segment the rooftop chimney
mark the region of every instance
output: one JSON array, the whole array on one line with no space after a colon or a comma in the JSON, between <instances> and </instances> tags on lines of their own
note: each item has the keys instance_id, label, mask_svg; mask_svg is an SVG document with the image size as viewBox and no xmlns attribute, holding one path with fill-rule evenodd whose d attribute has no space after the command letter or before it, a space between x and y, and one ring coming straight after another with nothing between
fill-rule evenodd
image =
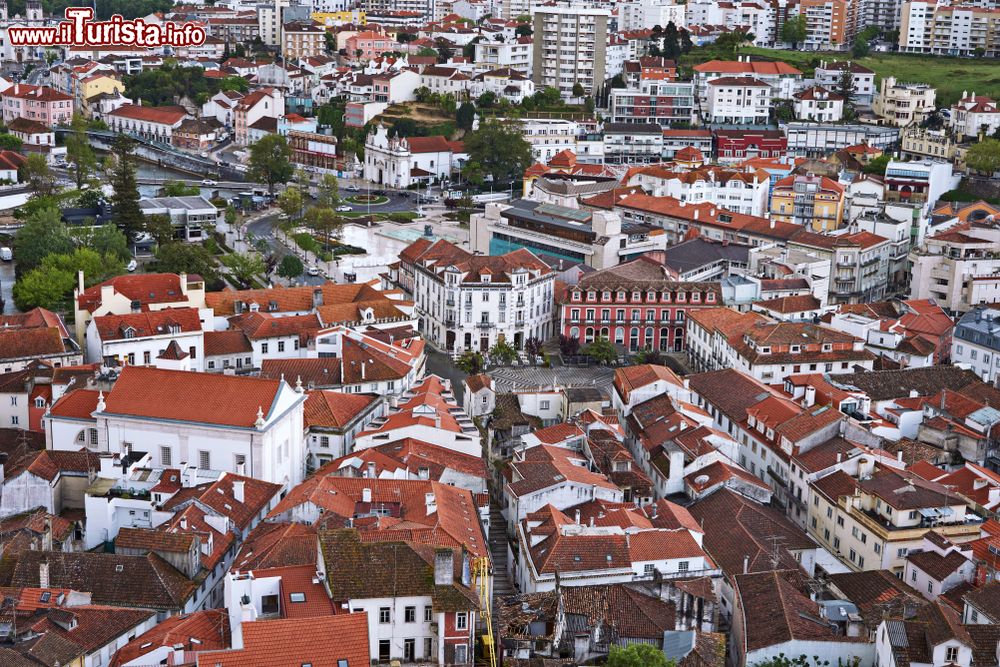
<instances>
[{"instance_id":1,"label":"rooftop chimney","mask_svg":"<svg viewBox=\"0 0 1000 667\"><path fill-rule=\"evenodd\" d=\"M49 566L48 562L39 562L39 588L45 589L49 588L50 581L49 578Z\"/></svg>"},{"instance_id":2,"label":"rooftop chimney","mask_svg":"<svg viewBox=\"0 0 1000 667\"><path fill-rule=\"evenodd\" d=\"M362 491L362 502L368 503L372 503L372 493L370 488L364 488Z\"/></svg>"},{"instance_id":3,"label":"rooftop chimney","mask_svg":"<svg viewBox=\"0 0 1000 667\"><path fill-rule=\"evenodd\" d=\"M425 506L427 515L433 514L436 510L436 500L435 496L433 492L429 492L425 494Z\"/></svg>"},{"instance_id":4,"label":"rooftop chimney","mask_svg":"<svg viewBox=\"0 0 1000 667\"><path fill-rule=\"evenodd\" d=\"M580 517L581 519L580 510L578 509L576 510L575 511L574 517L574 521L578 526L580 523Z\"/></svg>"},{"instance_id":5,"label":"rooftop chimney","mask_svg":"<svg viewBox=\"0 0 1000 667\"><path fill-rule=\"evenodd\" d=\"M236 501L242 503L246 501L244 501L245 495L245 480L235 480L233 483L233 496Z\"/></svg>"},{"instance_id":6,"label":"rooftop chimney","mask_svg":"<svg viewBox=\"0 0 1000 667\"><path fill-rule=\"evenodd\" d=\"M367 476L370 478L376 478L376 464L373 462L367 462Z\"/></svg>"},{"instance_id":7,"label":"rooftop chimney","mask_svg":"<svg viewBox=\"0 0 1000 667\"><path fill-rule=\"evenodd\" d=\"M745 575L748 571L749 567L749 556L744 556L743 567L743 572Z\"/></svg>"}]
</instances>

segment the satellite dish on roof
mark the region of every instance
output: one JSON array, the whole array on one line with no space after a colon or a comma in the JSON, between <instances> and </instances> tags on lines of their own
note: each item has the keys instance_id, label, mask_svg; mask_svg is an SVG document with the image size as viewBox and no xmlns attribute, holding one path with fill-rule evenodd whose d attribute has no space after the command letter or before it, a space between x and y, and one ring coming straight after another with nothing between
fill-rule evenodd
<instances>
[{"instance_id":1,"label":"satellite dish on roof","mask_svg":"<svg viewBox=\"0 0 1000 667\"><path fill-rule=\"evenodd\" d=\"M708 475L701 474L697 476L694 480L696 484L701 485L707 483L710 479Z\"/></svg>"}]
</instances>

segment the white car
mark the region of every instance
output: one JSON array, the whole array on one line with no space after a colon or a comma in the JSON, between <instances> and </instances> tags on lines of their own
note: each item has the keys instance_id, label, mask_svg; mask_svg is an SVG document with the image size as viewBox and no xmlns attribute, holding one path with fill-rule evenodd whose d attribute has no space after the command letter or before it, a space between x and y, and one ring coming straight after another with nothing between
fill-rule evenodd
<instances>
[{"instance_id":1,"label":"white car","mask_svg":"<svg viewBox=\"0 0 1000 667\"><path fill-rule=\"evenodd\" d=\"M136 259L131 259L133 260L130 260L126 267L127 271L129 272L133 272L137 269L138 265Z\"/></svg>"},{"instance_id":2,"label":"white car","mask_svg":"<svg viewBox=\"0 0 1000 667\"><path fill-rule=\"evenodd\" d=\"M320 269L316 266L310 266L307 271L308 275L313 276L318 276L320 273Z\"/></svg>"},{"instance_id":3,"label":"white car","mask_svg":"<svg viewBox=\"0 0 1000 667\"><path fill-rule=\"evenodd\" d=\"M217 181L209 179L205 179L201 181L201 185L206 186L214 186L218 185Z\"/></svg>"},{"instance_id":4,"label":"white car","mask_svg":"<svg viewBox=\"0 0 1000 667\"><path fill-rule=\"evenodd\" d=\"M348 191L355 192L359 192L360 188L356 185L349 185L347 188Z\"/></svg>"},{"instance_id":5,"label":"white car","mask_svg":"<svg viewBox=\"0 0 1000 667\"><path fill-rule=\"evenodd\" d=\"M350 212L353 210L352 207L345 205L341 205L336 207L335 211L338 212Z\"/></svg>"}]
</instances>

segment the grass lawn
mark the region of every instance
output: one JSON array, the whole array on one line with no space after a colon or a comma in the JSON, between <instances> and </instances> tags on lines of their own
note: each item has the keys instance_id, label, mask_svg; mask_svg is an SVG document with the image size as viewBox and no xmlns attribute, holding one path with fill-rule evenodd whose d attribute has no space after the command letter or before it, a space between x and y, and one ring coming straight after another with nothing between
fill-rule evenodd
<instances>
[{"instance_id":1,"label":"grass lawn","mask_svg":"<svg viewBox=\"0 0 1000 667\"><path fill-rule=\"evenodd\" d=\"M960 98L963 91L1000 98L1000 63L995 59L958 58L919 54L874 53L855 61L877 72L876 86L882 77L894 76L901 82L928 83L937 89L937 105L949 106ZM787 62L810 76L820 60L847 59L851 57L849 53L824 53L769 49L756 47L746 47L739 50L739 54ZM682 58L682 63L690 66L716 58L724 58L717 49L705 47L696 49Z\"/></svg>"}]
</instances>

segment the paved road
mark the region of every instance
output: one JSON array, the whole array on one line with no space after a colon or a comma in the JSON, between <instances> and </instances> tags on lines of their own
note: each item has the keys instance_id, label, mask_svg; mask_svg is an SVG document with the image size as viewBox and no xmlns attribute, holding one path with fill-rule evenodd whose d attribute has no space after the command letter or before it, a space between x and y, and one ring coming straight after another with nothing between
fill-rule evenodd
<instances>
[{"instance_id":1,"label":"paved road","mask_svg":"<svg viewBox=\"0 0 1000 667\"><path fill-rule=\"evenodd\" d=\"M273 228L278 220L278 212L263 217L249 223L244 226L246 233L251 234L256 238L264 239L270 247L270 251L276 258L279 263L284 256L290 253L289 249L274 237ZM322 276L310 276L304 273L297 281L303 284L318 285L326 282L326 278Z\"/></svg>"}]
</instances>

